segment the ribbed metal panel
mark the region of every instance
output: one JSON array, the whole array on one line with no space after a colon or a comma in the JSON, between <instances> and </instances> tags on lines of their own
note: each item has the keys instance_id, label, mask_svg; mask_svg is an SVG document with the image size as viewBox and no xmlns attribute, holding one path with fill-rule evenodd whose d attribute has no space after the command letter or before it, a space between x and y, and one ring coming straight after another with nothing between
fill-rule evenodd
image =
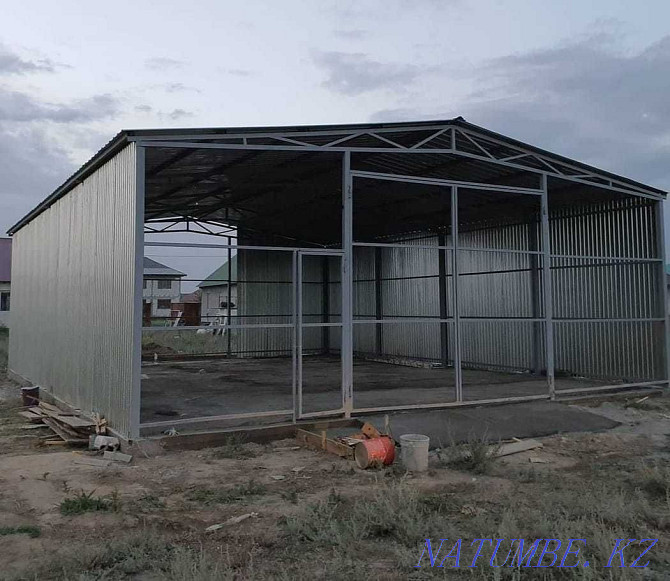
<instances>
[{"instance_id":1,"label":"ribbed metal panel","mask_svg":"<svg viewBox=\"0 0 670 581\"><path fill-rule=\"evenodd\" d=\"M659 296L661 269L658 262L643 262L658 256L654 208L648 201L639 199L557 209L550 215L551 262L556 374L629 381L663 379L663 323L596 321L590 319L663 318L663 297ZM459 293L461 318L504 318L517 320L461 321L461 355L464 367L508 371L542 371L546 369L545 322L524 320L544 318L542 261L538 220L526 223L464 225L459 235ZM445 258L446 290L446 317L454 317L452 252L412 246L438 246L437 235L414 233L411 240L387 240L407 247L354 247L354 318L371 324L354 324L354 350L357 354L437 361L446 356L441 342L439 323L377 323L379 319L440 318L439 262L441 253ZM323 272L318 258L306 257L303 270L303 321L319 323L323 306ZM245 308L268 314L289 314L292 298L277 285L247 285ZM290 281L290 256L273 253L271 260L255 251L249 253L246 278ZM260 352L287 349L289 335L270 344L263 331L247 346ZM329 273L330 313L339 313L339 270L332 265ZM304 350L323 348L322 329L305 329ZM329 330L331 351L339 349L340 329ZM447 361L453 356L453 324L448 324ZM643 260L617 260L611 257ZM443 243L451 245L448 235Z\"/></svg>"},{"instance_id":2,"label":"ribbed metal panel","mask_svg":"<svg viewBox=\"0 0 670 581\"><path fill-rule=\"evenodd\" d=\"M645 322L588 321L594 319L661 318L665 315L663 300L659 293L662 264L654 262L575 258L552 258L553 310L556 318L555 335L556 367L558 371L587 376L630 381L663 379L663 323ZM552 254L564 256L584 256L650 259L660 256L656 238L656 222L653 204L641 199L628 199L584 207L562 209L552 214L551 231ZM560 323L561 318L586 320Z\"/></svg>"},{"instance_id":3,"label":"ribbed metal panel","mask_svg":"<svg viewBox=\"0 0 670 581\"><path fill-rule=\"evenodd\" d=\"M293 324L293 291L292 252L254 250L239 250L238 255L238 317L237 324ZM233 342L238 345L239 355L252 357L271 356L291 356L294 332L289 328L241 329L231 331L238 340Z\"/></svg>"},{"instance_id":4,"label":"ribbed metal panel","mask_svg":"<svg viewBox=\"0 0 670 581\"><path fill-rule=\"evenodd\" d=\"M12 324L9 366L12 371L28 379L67 403L86 411L103 413L113 428L123 435L130 435L132 392L136 202L136 145L130 144L80 184L16 233L13 245Z\"/></svg>"}]
</instances>

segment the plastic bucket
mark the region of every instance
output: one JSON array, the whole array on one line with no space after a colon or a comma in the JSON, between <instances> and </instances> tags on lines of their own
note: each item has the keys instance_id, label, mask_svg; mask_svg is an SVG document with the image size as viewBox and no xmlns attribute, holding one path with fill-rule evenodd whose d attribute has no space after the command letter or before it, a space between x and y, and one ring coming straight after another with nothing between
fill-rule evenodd
<instances>
[{"instance_id":1,"label":"plastic bucket","mask_svg":"<svg viewBox=\"0 0 670 581\"><path fill-rule=\"evenodd\" d=\"M371 466L382 464L383 465L391 465L395 459L395 443L388 437L381 437L364 440L355 445L354 451L354 455L356 463L360 468L365 469Z\"/></svg>"},{"instance_id":2,"label":"plastic bucket","mask_svg":"<svg viewBox=\"0 0 670 581\"><path fill-rule=\"evenodd\" d=\"M39 386L33 386L31 387L25 387L21 388L21 393L23 406L29 407L39 405Z\"/></svg>"},{"instance_id":3,"label":"plastic bucket","mask_svg":"<svg viewBox=\"0 0 670 581\"><path fill-rule=\"evenodd\" d=\"M422 472L428 469L429 436L417 434L406 434L400 436L401 456L402 463L407 470L413 472Z\"/></svg>"}]
</instances>

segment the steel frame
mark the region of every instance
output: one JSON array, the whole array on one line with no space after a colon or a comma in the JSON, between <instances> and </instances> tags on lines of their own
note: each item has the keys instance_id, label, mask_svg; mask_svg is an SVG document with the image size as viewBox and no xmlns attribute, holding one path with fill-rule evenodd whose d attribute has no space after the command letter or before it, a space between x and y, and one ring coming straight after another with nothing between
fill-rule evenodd
<instances>
[{"instance_id":1,"label":"steel frame","mask_svg":"<svg viewBox=\"0 0 670 581\"><path fill-rule=\"evenodd\" d=\"M552 307L551 260L555 258L658 263L662 270L665 260L663 238L662 196L641 186L617 179L607 174L588 170L565 161L464 128L435 125L430 136L410 146L404 146L382 135L399 129L393 128L354 132L321 145L316 145L274 132L252 134L145 136L129 139L137 142L138 172L138 226L150 233L176 232L177 220L162 230L144 224L139 209L144 207L144 148L212 149L283 151L342 152L342 249L263 246L231 244L230 229L217 234L205 227L203 234L226 236L229 244L209 244L145 242L144 246L210 248L233 250L262 250L292 253L294 311L291 324L229 325L229 328L292 328L293 410L249 413L139 424L139 387L133 402L133 418L137 417L133 436L138 437L140 429L181 424L287 415L292 415L293 421L341 414L345 416L386 411L464 406L548 399L564 394L597 392L635 386L667 385L670 368L670 344L667 339L668 318L577 319L553 318ZM409 323L453 324L454 334L454 362L456 382L456 400L442 403L356 408L354 402L353 367L353 325ZM656 200L657 241L662 254L659 258L565 255L551 254L549 227L548 177L552 177L615 192ZM357 247L419 248L451 251L453 264L453 317L368 320L353 318L353 248ZM554 371L554 323L617 322L664 322L666 379L656 381L556 390ZM509 397L470 401L463 398L461 347L461 322L492 321L542 322L544 326L547 373L547 394ZM353 178L382 180L444 187L451 192L451 221L452 243L448 245L407 245L396 243L366 243L353 240ZM543 317L524 318L462 317L459 311L459 255L461 251L525 254L541 258ZM459 247L458 212L459 189L484 190L538 196L540 207L542 250L524 250ZM351 170L351 152L422 154L449 154L528 172L538 176L540 188L530 188ZM302 327L340 327L342 331L342 408L304 413L302 407ZM341 256L342 319L340 323L303 323L301 298L302 260L303 255ZM346 142L364 135L376 138L383 147L365 147L347 146ZM305 137L343 134L342 130L300 133ZM430 147L431 141L448 136L449 147ZM473 145L478 153L459 149L459 139ZM664 276L661 276L660 292L668 311ZM276 144L254 144L256 138L274 139ZM137 338L141 342L141 308L138 313ZM144 249L138 244L135 258L141 260ZM504 155L496 154L496 146L506 151ZM215 140L231 140L227 143L211 143ZM137 343L137 359L142 348ZM158 327L144 330L158 331L163 329ZM180 329L197 329L201 327L180 327ZM208 222L198 221L198 227ZM155 222L170 222L162 219Z\"/></svg>"},{"instance_id":2,"label":"steel frame","mask_svg":"<svg viewBox=\"0 0 670 581\"><path fill-rule=\"evenodd\" d=\"M537 150L517 142L508 141L488 135L474 127L460 127L455 124L444 123L431 126L421 126L416 129L423 131L433 129L434 133L420 142L407 147L388 138L383 134L413 130L409 127L401 129L396 127L349 131L340 129L300 132L299 137L292 133L290 137L280 130L254 133L193 135L165 134L154 136L132 136L127 138L147 147L186 149L228 149L266 151L314 151L352 153L350 152L421 154L450 154L533 173L539 176L548 175L581 184L654 199L662 199L662 196L640 185L621 180L616 177ZM380 144L376 147L362 147L346 143L362 136L375 138ZM329 136L342 136L320 145L315 145L299 138ZM438 139L450 142L448 147L431 147L431 143ZM458 145L464 140L475 148L476 153L462 149ZM261 140L274 140L274 144L253 142ZM505 152L497 155L498 150Z\"/></svg>"}]
</instances>

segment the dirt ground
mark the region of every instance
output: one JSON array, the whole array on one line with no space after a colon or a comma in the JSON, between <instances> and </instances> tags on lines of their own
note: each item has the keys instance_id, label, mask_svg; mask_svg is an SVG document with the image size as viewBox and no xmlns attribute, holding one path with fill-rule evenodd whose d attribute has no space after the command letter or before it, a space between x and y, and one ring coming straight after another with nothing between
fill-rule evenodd
<instances>
[{"instance_id":1,"label":"dirt ground","mask_svg":"<svg viewBox=\"0 0 670 581\"><path fill-rule=\"evenodd\" d=\"M468 443L469 456L454 448L433 456L429 472L412 475L395 466L383 470L361 471L351 462L323 453L297 448L294 439L263 446L232 440L220 448L172 453L156 457L135 457L131 464L100 468L75 463L87 452L39 447L41 429L25 429L16 387L0 375L0 580L132 580L306 579L666 579L670 577L670 447L670 400L663 398L578 402L583 406L623 422L618 428L599 434L564 434L543 439L544 448L493 460L482 453L481 441ZM587 540L580 557L590 564L576 568L490 567L487 544L476 567L472 568L474 538L504 539L497 563L502 564L512 539L563 539L577 538ZM605 565L618 538L660 539L642 560L650 563L643 569ZM441 539L449 539L433 568L424 553L427 537L438 548ZM459 538L464 540L459 566L449 557L441 569L438 562ZM642 549L633 547L625 552L625 565L630 565ZM253 513L236 524L228 520ZM225 523L209 533L207 527Z\"/></svg>"}]
</instances>

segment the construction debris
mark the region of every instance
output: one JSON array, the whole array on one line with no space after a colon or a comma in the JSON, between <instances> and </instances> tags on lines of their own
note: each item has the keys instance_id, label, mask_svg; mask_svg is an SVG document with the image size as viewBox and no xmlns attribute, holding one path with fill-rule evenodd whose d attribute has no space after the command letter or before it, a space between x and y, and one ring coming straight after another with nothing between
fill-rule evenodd
<instances>
[{"instance_id":1,"label":"construction debris","mask_svg":"<svg viewBox=\"0 0 670 581\"><path fill-rule=\"evenodd\" d=\"M529 457L529 462L532 463L540 463L545 464L549 462L545 459L537 457Z\"/></svg>"},{"instance_id":2,"label":"construction debris","mask_svg":"<svg viewBox=\"0 0 670 581\"><path fill-rule=\"evenodd\" d=\"M89 449L94 450L111 451L115 451L119 449L120 445L118 438L109 436L95 435L91 435L88 441Z\"/></svg>"},{"instance_id":3,"label":"construction debris","mask_svg":"<svg viewBox=\"0 0 670 581\"><path fill-rule=\"evenodd\" d=\"M109 451L105 451L102 457L106 460L109 460L117 462L128 463L132 462L133 456L119 452Z\"/></svg>"},{"instance_id":4,"label":"construction debris","mask_svg":"<svg viewBox=\"0 0 670 581\"><path fill-rule=\"evenodd\" d=\"M383 434L374 426L368 422L364 423L361 428L361 432L346 436L341 436L334 438L327 438L327 430L323 430L319 433L315 433L302 429L296 430L296 438L298 442L309 448L323 450L347 459L355 459L355 449L357 445L367 441L382 439L388 440L384 445L388 444L393 448L396 444L388 435L389 428L387 420L385 423L385 430L387 433ZM389 464L394 461L389 454Z\"/></svg>"},{"instance_id":5,"label":"construction debris","mask_svg":"<svg viewBox=\"0 0 670 581\"><path fill-rule=\"evenodd\" d=\"M56 406L40 400L39 405L31 406L26 410L19 412L20 416L31 421L34 427L49 427L54 434L43 442L48 445L54 445L54 442L62 442L68 445L78 445L85 446L88 442L89 435L96 429L96 422L73 412L62 410Z\"/></svg>"},{"instance_id":6,"label":"construction debris","mask_svg":"<svg viewBox=\"0 0 670 581\"><path fill-rule=\"evenodd\" d=\"M534 449L543 447L542 443L536 440L528 439L529 440L516 441L512 443L502 444L497 452L496 456L500 457L514 454Z\"/></svg>"},{"instance_id":7,"label":"construction debris","mask_svg":"<svg viewBox=\"0 0 670 581\"><path fill-rule=\"evenodd\" d=\"M232 517L223 523L212 525L206 528L204 532L214 532L223 528L227 526L238 524L241 522L250 518L255 518L259 516L259 514L255 512L251 512L236 517Z\"/></svg>"},{"instance_id":8,"label":"construction debris","mask_svg":"<svg viewBox=\"0 0 670 581\"><path fill-rule=\"evenodd\" d=\"M91 466L98 467L107 467L111 465L111 462L107 460L103 460L95 458L87 457L79 457L74 460L75 464Z\"/></svg>"}]
</instances>

